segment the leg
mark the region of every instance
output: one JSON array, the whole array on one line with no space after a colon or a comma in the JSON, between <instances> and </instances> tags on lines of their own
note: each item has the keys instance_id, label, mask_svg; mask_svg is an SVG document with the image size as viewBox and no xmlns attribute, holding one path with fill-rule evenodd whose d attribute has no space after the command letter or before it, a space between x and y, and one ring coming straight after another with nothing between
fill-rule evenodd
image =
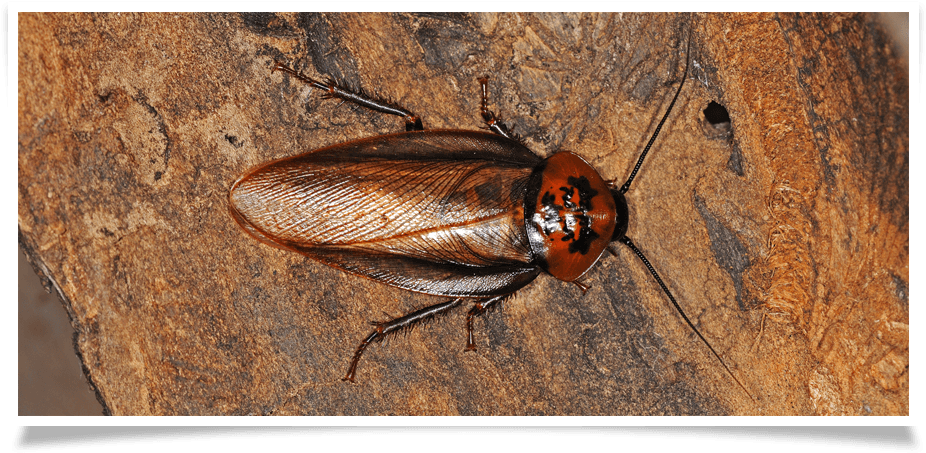
<instances>
[{"instance_id":1,"label":"leg","mask_svg":"<svg viewBox=\"0 0 926 453\"><path fill-rule=\"evenodd\" d=\"M357 366L364 350L371 343L380 341L388 335L393 334L402 329L414 326L415 324L426 320L436 315L444 313L457 306L462 302L463 298L458 298L453 300L433 305L416 311L406 315L387 322L374 322L375 330L365 339L361 343L356 350L351 361L348 372L342 380L353 382Z\"/></svg>"},{"instance_id":2,"label":"leg","mask_svg":"<svg viewBox=\"0 0 926 453\"><path fill-rule=\"evenodd\" d=\"M481 116L491 131L510 139L520 141L516 134L511 133L507 126L501 122L501 119L495 116L494 112L489 110L487 104L488 93L487 92L488 77L485 76L478 79L482 88Z\"/></svg>"},{"instance_id":3,"label":"leg","mask_svg":"<svg viewBox=\"0 0 926 453\"><path fill-rule=\"evenodd\" d=\"M483 301L477 302L468 313L466 322L467 332L467 344L465 348L466 351L472 351L476 350L473 333L473 318L478 315L481 315L493 306L510 296L508 294L503 296L499 296Z\"/></svg>"},{"instance_id":4,"label":"leg","mask_svg":"<svg viewBox=\"0 0 926 453\"><path fill-rule=\"evenodd\" d=\"M582 292L583 296L587 294L587 290L591 287L577 280L575 280L571 282L571 283L578 287Z\"/></svg>"},{"instance_id":5,"label":"leg","mask_svg":"<svg viewBox=\"0 0 926 453\"><path fill-rule=\"evenodd\" d=\"M382 100L376 99L366 95L362 92L356 93L345 89L337 85L334 81L330 80L326 83L317 81L301 74L277 61L275 61L271 71L282 71L313 87L325 91L325 98L339 98L366 108L383 113L401 117L405 120L406 126L406 131L423 130L423 126L420 118L406 109Z\"/></svg>"}]
</instances>

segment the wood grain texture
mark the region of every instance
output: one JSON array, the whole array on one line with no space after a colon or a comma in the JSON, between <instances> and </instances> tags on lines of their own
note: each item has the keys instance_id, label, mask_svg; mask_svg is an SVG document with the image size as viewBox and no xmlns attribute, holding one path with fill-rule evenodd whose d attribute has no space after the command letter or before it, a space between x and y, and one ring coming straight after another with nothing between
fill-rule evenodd
<instances>
[{"instance_id":1,"label":"wood grain texture","mask_svg":"<svg viewBox=\"0 0 926 453\"><path fill-rule=\"evenodd\" d=\"M77 334L77 352L108 413L121 415L250 414L670 415L685 414L800 415L904 415L909 413L909 166L907 68L872 17L864 14L642 14L436 14L19 14L19 240L24 251L65 305ZM463 353L465 308L366 351L355 385L339 381L369 321L394 316L441 300L391 288L262 244L239 229L227 211L228 187L244 172L263 162L357 138L402 130L403 122L331 100L268 68L276 58L317 77L328 76L388 98L421 115L427 128L480 128L478 77L489 73L492 108L541 156L565 149L583 156L607 178L624 180L681 79L690 27L692 70L678 104L628 195L631 217L628 234L653 262L686 311L754 396L749 400L680 319L646 271L628 250L603 260L588 273L589 293L544 275L476 323L478 352ZM732 123L713 125L702 113L712 100L726 107Z\"/></svg>"}]
</instances>

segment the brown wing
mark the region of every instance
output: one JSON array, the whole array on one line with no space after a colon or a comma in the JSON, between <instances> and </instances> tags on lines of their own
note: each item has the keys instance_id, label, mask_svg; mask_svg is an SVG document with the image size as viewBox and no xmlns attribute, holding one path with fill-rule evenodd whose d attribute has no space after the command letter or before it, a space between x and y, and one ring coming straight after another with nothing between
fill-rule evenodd
<instances>
[{"instance_id":1,"label":"brown wing","mask_svg":"<svg viewBox=\"0 0 926 453\"><path fill-rule=\"evenodd\" d=\"M230 201L233 215L246 230L265 242L299 252L329 264L395 286L431 294L483 296L511 292L532 280L538 274L524 230L523 199L529 177L539 159L518 143L485 132L427 131L389 135L351 142L272 162L239 179L232 187Z\"/></svg>"}]
</instances>

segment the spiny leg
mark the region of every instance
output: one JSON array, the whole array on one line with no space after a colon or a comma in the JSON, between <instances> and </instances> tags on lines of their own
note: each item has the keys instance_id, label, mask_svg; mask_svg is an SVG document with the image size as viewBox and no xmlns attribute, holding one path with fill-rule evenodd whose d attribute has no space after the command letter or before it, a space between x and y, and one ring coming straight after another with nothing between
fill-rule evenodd
<instances>
[{"instance_id":1,"label":"spiny leg","mask_svg":"<svg viewBox=\"0 0 926 453\"><path fill-rule=\"evenodd\" d=\"M353 382L359 361L363 352L369 344L380 341L390 334L396 333L402 329L412 327L416 324L437 315L445 313L460 304L464 298L458 298L449 301L436 304L418 310L398 318L384 322L373 322L372 324L376 326L375 330L363 340L356 350L351 361L348 372L342 380Z\"/></svg>"},{"instance_id":2,"label":"spiny leg","mask_svg":"<svg viewBox=\"0 0 926 453\"><path fill-rule=\"evenodd\" d=\"M465 348L466 351L472 351L476 350L473 332L473 318L486 312L490 308L500 302L509 297L509 295L495 297L482 301L477 302L470 310L467 315L466 323L467 333L467 344Z\"/></svg>"},{"instance_id":3,"label":"spiny leg","mask_svg":"<svg viewBox=\"0 0 926 453\"><path fill-rule=\"evenodd\" d=\"M484 76L477 79L481 83L482 90L481 115L484 121L491 131L504 137L517 141L519 141L517 135L512 133L506 125L502 122L500 118L496 117L495 113L488 109L488 90L487 86L488 82L488 76Z\"/></svg>"},{"instance_id":4,"label":"spiny leg","mask_svg":"<svg viewBox=\"0 0 926 453\"><path fill-rule=\"evenodd\" d=\"M270 72L282 71L313 87L325 91L324 98L338 98L378 112L401 117L406 121L406 131L413 131L424 130L421 118L406 109L389 102L369 96L360 91L356 93L339 86L335 81L321 82L303 75L275 60Z\"/></svg>"}]
</instances>

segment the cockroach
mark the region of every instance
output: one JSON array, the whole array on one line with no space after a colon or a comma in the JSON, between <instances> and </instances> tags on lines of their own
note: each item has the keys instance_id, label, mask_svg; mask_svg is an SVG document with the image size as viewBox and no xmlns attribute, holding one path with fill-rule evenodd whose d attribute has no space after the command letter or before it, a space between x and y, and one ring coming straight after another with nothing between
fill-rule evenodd
<instances>
[{"instance_id":1,"label":"cockroach","mask_svg":"<svg viewBox=\"0 0 926 453\"><path fill-rule=\"evenodd\" d=\"M481 116L489 130L425 130L420 117L397 105L346 89L333 80L317 81L275 61L270 71L280 71L324 92L325 98L337 98L375 111L404 118L406 131L351 141L272 161L245 174L230 187L230 213L241 227L263 243L300 253L333 267L402 289L450 298L391 320L372 323L375 327L354 352L344 381L354 381L359 360L368 345L437 315L447 313L468 299L476 301L466 316L466 350L475 350L472 319L504 301L543 272L586 289L578 280L597 262L606 249L616 254L611 242L623 242L642 262L685 321L742 389L749 393L690 320L651 264L627 235L628 211L625 195L682 91L690 60L688 56L682 80L668 108L642 152L626 182L620 187L602 178L596 170L578 155L560 151L545 159L535 155L488 107L488 76L478 79L482 89Z\"/></svg>"}]
</instances>

